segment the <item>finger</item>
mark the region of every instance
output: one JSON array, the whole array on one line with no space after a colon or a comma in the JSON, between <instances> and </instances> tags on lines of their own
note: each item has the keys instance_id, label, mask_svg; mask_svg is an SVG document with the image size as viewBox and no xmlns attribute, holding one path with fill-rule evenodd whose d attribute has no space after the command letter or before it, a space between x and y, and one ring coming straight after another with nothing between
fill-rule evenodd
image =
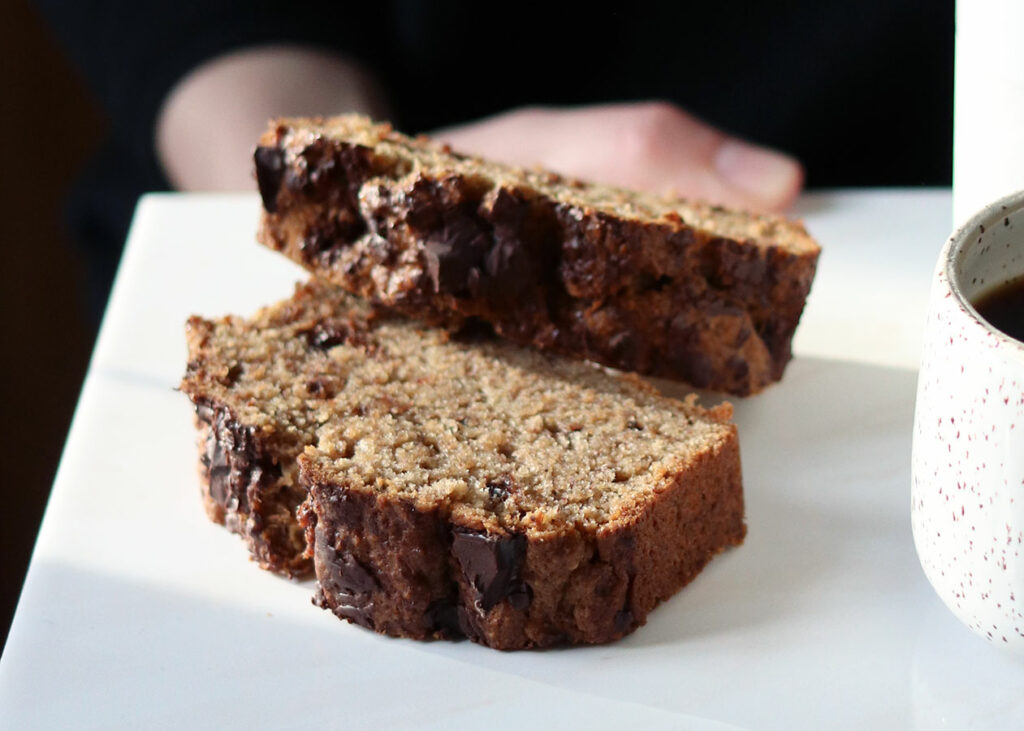
<instances>
[{"instance_id":1,"label":"finger","mask_svg":"<svg viewBox=\"0 0 1024 731\"><path fill-rule=\"evenodd\" d=\"M725 138L714 153L713 164L715 173L722 178L739 204L761 210L781 210L792 204L802 188L804 176L802 166L790 156L734 138Z\"/></svg>"},{"instance_id":2,"label":"finger","mask_svg":"<svg viewBox=\"0 0 1024 731\"><path fill-rule=\"evenodd\" d=\"M671 191L685 197L756 210L778 210L789 205L802 189L803 171L799 163L790 156L728 135L670 104L655 102L631 105L618 105L616 113L609 117L609 124L615 128L616 156L624 163L617 167L618 184L661 192Z\"/></svg>"},{"instance_id":3,"label":"finger","mask_svg":"<svg viewBox=\"0 0 1024 731\"><path fill-rule=\"evenodd\" d=\"M561 134L557 127L557 123L563 113L531 108L524 108L503 113L467 124L445 128L432 132L430 136L458 151L521 167L528 167L536 165L550 165L551 150L561 143Z\"/></svg>"},{"instance_id":4,"label":"finger","mask_svg":"<svg viewBox=\"0 0 1024 731\"><path fill-rule=\"evenodd\" d=\"M760 211L781 210L793 202L803 186L803 170L799 163L790 156L731 137L674 106L663 101L632 104L616 104L558 110L532 108L517 110L464 126L438 131L437 136L455 149L521 166L540 165L567 175L595 182L660 193L672 192L683 197Z\"/></svg>"}]
</instances>

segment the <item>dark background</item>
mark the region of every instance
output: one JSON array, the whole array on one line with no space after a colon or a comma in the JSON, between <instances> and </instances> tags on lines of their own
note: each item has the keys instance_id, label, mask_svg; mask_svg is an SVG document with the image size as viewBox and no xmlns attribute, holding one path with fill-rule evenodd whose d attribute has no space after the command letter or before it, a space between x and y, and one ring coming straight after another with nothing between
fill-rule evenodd
<instances>
[{"instance_id":1,"label":"dark background","mask_svg":"<svg viewBox=\"0 0 1024 731\"><path fill-rule=\"evenodd\" d=\"M83 164L99 144L104 131L103 118L49 32L26 1L5 0L0 25L0 139L4 140L0 181L0 220L4 221L3 260L0 269L0 311L3 315L3 354L0 375L0 441L3 445L4 478L0 492L0 639L4 642L89 356L92 335L86 312L82 265L71 246L62 222L65 194Z\"/></svg>"}]
</instances>

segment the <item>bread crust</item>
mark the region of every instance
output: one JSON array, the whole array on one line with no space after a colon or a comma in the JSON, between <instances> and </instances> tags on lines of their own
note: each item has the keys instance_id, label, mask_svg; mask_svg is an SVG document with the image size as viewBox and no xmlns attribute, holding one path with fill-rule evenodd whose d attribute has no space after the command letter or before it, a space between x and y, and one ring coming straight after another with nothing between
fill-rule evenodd
<instances>
[{"instance_id":1,"label":"bread crust","mask_svg":"<svg viewBox=\"0 0 1024 731\"><path fill-rule=\"evenodd\" d=\"M453 168L414 167L394 153L395 145L426 146L385 130L379 138L393 144L382 146L320 132L324 120L283 120L264 135L254 158L264 207L258 240L351 292L436 325L455 329L470 319L488 322L500 335L515 342L640 373L683 381L693 386L746 396L779 379L791 356L791 342L813 280L819 249L797 223L772 221L802 242L797 247L714 234L669 212L656 218L620 215L601 207L560 200L522 178L496 176L452 153ZM552 176L553 186L586 188L584 184Z\"/></svg>"},{"instance_id":2,"label":"bread crust","mask_svg":"<svg viewBox=\"0 0 1024 731\"><path fill-rule=\"evenodd\" d=\"M619 639L645 623L649 612L695 578L716 552L741 543L746 533L737 438L734 428L728 438L698 456L683 469L668 475L655 496L595 533L571 529L553 533L496 533L436 508L422 509L399 497L357 490L331 481L302 459L302 482L311 488L302 514L319 584L316 603L341 618L387 635L419 639L464 637L496 649L511 650L570 644L599 644Z\"/></svg>"}]
</instances>

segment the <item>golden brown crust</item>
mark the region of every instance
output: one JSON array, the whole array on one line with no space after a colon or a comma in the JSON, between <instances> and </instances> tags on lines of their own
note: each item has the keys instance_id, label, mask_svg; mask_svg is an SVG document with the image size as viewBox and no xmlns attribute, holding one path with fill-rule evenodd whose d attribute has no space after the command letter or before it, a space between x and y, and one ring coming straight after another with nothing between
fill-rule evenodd
<instances>
[{"instance_id":1,"label":"golden brown crust","mask_svg":"<svg viewBox=\"0 0 1024 731\"><path fill-rule=\"evenodd\" d=\"M692 580L717 552L741 543L745 535L738 445L734 430L728 440L701 454L687 470L670 476L650 500L594 533L570 529L556 535L494 534L465 525L436 507L421 509L402 498L365 492L330 482L309 462L303 466L303 481L311 486L306 525L315 538L315 565L320 587L319 603L340 617L385 634L423 639L465 636L484 645L506 650L569 644L599 644L620 638L644 624L650 611Z\"/></svg>"},{"instance_id":2,"label":"golden brown crust","mask_svg":"<svg viewBox=\"0 0 1024 731\"><path fill-rule=\"evenodd\" d=\"M748 395L779 379L791 355L790 344L814 276L819 248L799 224L775 217L750 217L709 206L665 200L500 166L448 153L428 142L411 140L367 121L352 117L327 120L281 120L263 138L255 159L265 208L259 240L347 290L438 325L457 327L468 318L489 322L499 334L518 343L739 395Z\"/></svg>"}]
</instances>

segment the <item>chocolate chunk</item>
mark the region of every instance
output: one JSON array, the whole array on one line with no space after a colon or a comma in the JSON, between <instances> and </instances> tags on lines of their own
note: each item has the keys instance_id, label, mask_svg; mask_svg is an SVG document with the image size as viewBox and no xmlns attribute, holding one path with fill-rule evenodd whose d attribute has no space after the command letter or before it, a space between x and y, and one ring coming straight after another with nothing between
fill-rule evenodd
<instances>
[{"instance_id":1,"label":"chocolate chunk","mask_svg":"<svg viewBox=\"0 0 1024 731\"><path fill-rule=\"evenodd\" d=\"M427 272L435 293L458 294L466 292L469 288L471 274L475 273L478 278L483 258L488 248L489 238L476 222L465 216L460 216L447 221L441 231L427 239L424 248L424 256Z\"/></svg>"},{"instance_id":2,"label":"chocolate chunk","mask_svg":"<svg viewBox=\"0 0 1024 731\"><path fill-rule=\"evenodd\" d=\"M494 303L508 303L520 297L529 290L540 286L555 275L556 265L555 257L559 247L555 243L556 224L551 210L537 208L516 192L503 188L498 191L487 217L493 228L493 243L484 261L485 280L481 293Z\"/></svg>"},{"instance_id":3,"label":"chocolate chunk","mask_svg":"<svg viewBox=\"0 0 1024 731\"><path fill-rule=\"evenodd\" d=\"M316 139L301 150L295 157L293 162L285 168L283 175L283 185L294 194L303 196L315 200L326 200L332 197L337 197L338 191L347 191L348 187L344 165L339 163L338 156L344 152L337 150L322 139Z\"/></svg>"},{"instance_id":4,"label":"chocolate chunk","mask_svg":"<svg viewBox=\"0 0 1024 731\"><path fill-rule=\"evenodd\" d=\"M331 608L335 615L369 628L373 629L373 593L381 590L380 586L371 570L359 562L354 556L347 552L340 552L330 545L327 537L319 527L316 530L315 550L319 581L325 596L331 596L334 602Z\"/></svg>"},{"instance_id":5,"label":"chocolate chunk","mask_svg":"<svg viewBox=\"0 0 1024 731\"><path fill-rule=\"evenodd\" d=\"M463 636L474 642L485 643L486 633L481 626L480 619L474 614L468 611L465 606L459 605L457 608L457 622L459 630Z\"/></svg>"},{"instance_id":6,"label":"chocolate chunk","mask_svg":"<svg viewBox=\"0 0 1024 731\"><path fill-rule=\"evenodd\" d=\"M283 186L296 198L325 204L329 210L312 218L299 239L299 247L307 264L330 266L334 264L343 249L362 237L368 231L368 223L360 212L359 189L370 170L367 150L358 146L345 146L338 149L319 138L306 146L284 170L277 187Z\"/></svg>"},{"instance_id":7,"label":"chocolate chunk","mask_svg":"<svg viewBox=\"0 0 1024 731\"><path fill-rule=\"evenodd\" d=\"M311 262L327 253L335 243L332 237L319 229L311 229L301 241L300 248L307 260Z\"/></svg>"},{"instance_id":8,"label":"chocolate chunk","mask_svg":"<svg viewBox=\"0 0 1024 731\"><path fill-rule=\"evenodd\" d=\"M452 338L461 342L471 343L482 342L495 339L494 327L488 322L480 318L474 317L469 317L462 322L457 331L452 334Z\"/></svg>"},{"instance_id":9,"label":"chocolate chunk","mask_svg":"<svg viewBox=\"0 0 1024 731\"><path fill-rule=\"evenodd\" d=\"M310 224L300 242L300 248L307 262L330 266L335 262L342 250L365 234L367 230L367 223L357 212L344 208L339 208L331 218L326 220L318 220ZM384 242L380 237L375 237L374 241Z\"/></svg>"},{"instance_id":10,"label":"chocolate chunk","mask_svg":"<svg viewBox=\"0 0 1024 731\"><path fill-rule=\"evenodd\" d=\"M292 574L292 568L285 564L298 557L287 530L280 530L266 521L266 515L281 505L291 510L288 490L275 490L282 474L281 468L262 450L255 430L237 422L230 410L224 407L216 408L210 403L198 402L196 406L197 418L209 426L204 452L201 458L209 501L216 506L215 519L246 539L254 556L266 567Z\"/></svg>"},{"instance_id":11,"label":"chocolate chunk","mask_svg":"<svg viewBox=\"0 0 1024 731\"><path fill-rule=\"evenodd\" d=\"M433 630L445 639L460 639L466 636L460 624L458 608L451 598L446 597L431 601L426 611L426 618Z\"/></svg>"},{"instance_id":12,"label":"chocolate chunk","mask_svg":"<svg viewBox=\"0 0 1024 731\"><path fill-rule=\"evenodd\" d=\"M302 182L303 191L308 195L316 195L321 198L324 190L328 188L341 171L334 156L330 145L324 139L317 139L303 149L299 156L305 169L305 178Z\"/></svg>"},{"instance_id":13,"label":"chocolate chunk","mask_svg":"<svg viewBox=\"0 0 1024 731\"><path fill-rule=\"evenodd\" d=\"M496 303L511 301L541 281L544 269L553 269L553 260L558 248L553 242L554 220L552 214L534 215L530 202L514 191L499 189L490 208L480 208L480 191L472 190L470 184L462 181L451 190L444 190L435 183L420 180L405 196L405 222L425 238L423 253L426 273L435 293L479 296Z\"/></svg>"},{"instance_id":14,"label":"chocolate chunk","mask_svg":"<svg viewBox=\"0 0 1024 731\"><path fill-rule=\"evenodd\" d=\"M196 406L197 417L211 427L202 461L207 471L210 497L229 512L228 521L233 519L232 513L249 513L249 493L274 482L280 475L280 468L259 454L251 428L244 427L235 420L227 409L214 409L210 405L201 403Z\"/></svg>"},{"instance_id":15,"label":"chocolate chunk","mask_svg":"<svg viewBox=\"0 0 1024 731\"><path fill-rule=\"evenodd\" d=\"M389 314L385 312L375 312L364 320L349 319L345 320L326 320L318 322L311 328L303 332L310 347L321 350L328 350L339 345L347 345L351 347L362 348L368 356L377 353L379 345L371 336L372 321L383 321L389 318Z\"/></svg>"},{"instance_id":16,"label":"chocolate chunk","mask_svg":"<svg viewBox=\"0 0 1024 731\"><path fill-rule=\"evenodd\" d=\"M503 301L513 298L537 280L536 264L531 255L518 239L496 235L494 244L485 261L485 269L492 285L490 292L492 300Z\"/></svg>"},{"instance_id":17,"label":"chocolate chunk","mask_svg":"<svg viewBox=\"0 0 1024 731\"><path fill-rule=\"evenodd\" d=\"M259 191L265 210L269 213L275 213L277 209L277 197L281 186L284 170L284 153L280 148L260 146L256 148L254 155L257 182Z\"/></svg>"},{"instance_id":18,"label":"chocolate chunk","mask_svg":"<svg viewBox=\"0 0 1024 731\"><path fill-rule=\"evenodd\" d=\"M493 500L502 501L510 496L513 485L513 481L510 476L505 475L486 481L486 487L489 495Z\"/></svg>"},{"instance_id":19,"label":"chocolate chunk","mask_svg":"<svg viewBox=\"0 0 1024 731\"><path fill-rule=\"evenodd\" d=\"M432 232L442 227L444 223L443 214L446 206L453 206L447 202L445 193L440 184L436 181L425 179L418 179L411 188L403 192L397 205L405 209L404 218L409 227L414 229L421 233Z\"/></svg>"},{"instance_id":20,"label":"chocolate chunk","mask_svg":"<svg viewBox=\"0 0 1024 731\"><path fill-rule=\"evenodd\" d=\"M330 564L330 577L326 583L327 588L338 596L351 597L360 603L365 603L368 594L379 589L379 585L372 573L348 553L339 554L335 553L335 557Z\"/></svg>"},{"instance_id":21,"label":"chocolate chunk","mask_svg":"<svg viewBox=\"0 0 1024 731\"><path fill-rule=\"evenodd\" d=\"M305 333L307 342L311 347L323 350L327 350L338 345L345 344L349 340L353 333L352 323L340 321L324 321L318 323Z\"/></svg>"},{"instance_id":22,"label":"chocolate chunk","mask_svg":"<svg viewBox=\"0 0 1024 731\"><path fill-rule=\"evenodd\" d=\"M235 384L244 372L243 366L238 363L234 363L227 371L222 379L220 379L223 385L229 387Z\"/></svg>"},{"instance_id":23,"label":"chocolate chunk","mask_svg":"<svg viewBox=\"0 0 1024 731\"><path fill-rule=\"evenodd\" d=\"M231 470L227 454L222 447L221 442L216 436L215 430L211 429L206 440L206 450L201 460L207 471L210 497L219 505L226 506L228 501L229 481Z\"/></svg>"},{"instance_id":24,"label":"chocolate chunk","mask_svg":"<svg viewBox=\"0 0 1024 731\"><path fill-rule=\"evenodd\" d=\"M526 551L526 537L520 534L502 537L456 529L453 534L452 551L459 564L463 574L477 592L476 604L480 610L487 612L512 593L524 589L519 581L519 574Z\"/></svg>"},{"instance_id":25,"label":"chocolate chunk","mask_svg":"<svg viewBox=\"0 0 1024 731\"><path fill-rule=\"evenodd\" d=\"M444 182L422 179L418 180L401 196L400 207L404 210L402 218L415 236L424 240L423 255L424 267L434 293L463 294L467 292L471 280L479 280L480 269L490 244L490 232L477 213L480 192L474 190L463 180L455 178Z\"/></svg>"}]
</instances>

